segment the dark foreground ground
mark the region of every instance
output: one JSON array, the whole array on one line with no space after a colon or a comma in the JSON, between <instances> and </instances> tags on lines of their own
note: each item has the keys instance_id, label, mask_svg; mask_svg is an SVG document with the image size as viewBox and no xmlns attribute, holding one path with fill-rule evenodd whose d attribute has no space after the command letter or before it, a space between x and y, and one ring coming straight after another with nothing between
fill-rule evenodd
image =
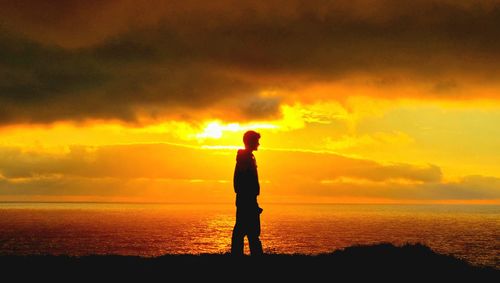
<instances>
[{"instance_id":1,"label":"dark foreground ground","mask_svg":"<svg viewBox=\"0 0 500 283\"><path fill-rule=\"evenodd\" d=\"M63 280L69 282L109 279L114 280L133 280L141 283L145 279L168 282L181 282L194 279L198 281L242 281L246 282L265 281L270 279L289 280L299 280L305 282L327 282L366 279L370 281L389 279L405 282L417 280L423 282L461 280L456 282L500 282L500 270L492 267L478 267L453 257L439 254L422 245L405 245L400 247L389 244L379 244L368 246L356 246L326 254L312 256L298 255L267 254L260 257L245 256L241 257L233 257L227 254L177 255L168 255L152 258L146 258L130 256L90 256L78 257L56 256L0 256L0 271L3 278L15 278L14 283L24 279L45 280Z\"/></svg>"}]
</instances>

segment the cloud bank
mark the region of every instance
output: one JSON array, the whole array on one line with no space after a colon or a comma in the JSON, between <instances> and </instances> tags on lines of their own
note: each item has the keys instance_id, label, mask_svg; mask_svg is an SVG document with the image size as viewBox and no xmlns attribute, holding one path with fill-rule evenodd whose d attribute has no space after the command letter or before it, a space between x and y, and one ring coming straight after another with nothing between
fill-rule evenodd
<instances>
[{"instance_id":1,"label":"cloud bank","mask_svg":"<svg viewBox=\"0 0 500 283\"><path fill-rule=\"evenodd\" d=\"M387 98L458 99L498 99L498 92L490 91L499 87L500 61L500 1L423 1L404 3L397 1L267 1L263 4L252 1L218 1L201 4L197 1L36 1L0 1L0 124L39 123L101 119L134 123L159 119L194 119L214 117L230 120L262 119L280 116L280 104L306 100L342 100L353 94ZM353 89L367 91L326 91L306 98L300 93L309 86L321 84L333 85L347 82Z\"/></svg>"},{"instance_id":2,"label":"cloud bank","mask_svg":"<svg viewBox=\"0 0 500 283\"><path fill-rule=\"evenodd\" d=\"M36 196L55 197L62 199L69 196L107 197L142 197L167 202L212 201L233 201L232 178L236 152L224 150L210 150L161 144L138 144L95 147L76 146L63 153L54 154L49 152L22 150L18 148L1 148L0 153L0 197L32 198ZM409 164L381 164L370 160L354 159L332 154L276 150L259 151L258 162L264 198L282 201L281 195L306 201L312 198L328 198L332 200L339 197L362 198L382 198L396 200L500 200L500 182L498 178L482 176L468 176L459 181L450 183L443 180L440 168L434 165L420 166Z\"/></svg>"}]
</instances>

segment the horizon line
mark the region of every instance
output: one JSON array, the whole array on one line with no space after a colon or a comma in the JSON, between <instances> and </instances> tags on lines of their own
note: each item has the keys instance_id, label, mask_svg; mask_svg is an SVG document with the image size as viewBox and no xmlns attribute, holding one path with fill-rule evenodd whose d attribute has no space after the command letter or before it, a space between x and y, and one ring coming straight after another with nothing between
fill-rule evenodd
<instances>
[{"instance_id":1,"label":"horizon line","mask_svg":"<svg viewBox=\"0 0 500 283\"><path fill-rule=\"evenodd\" d=\"M228 202L154 202L146 201L142 202L140 201L28 201L10 201L0 201L0 204L14 204L18 203L37 204L35 203L46 204L128 204L151 205L218 205L227 204L234 205L234 201ZM500 205L499 203L491 203L451 202L264 202L261 204L278 205L491 205L496 206Z\"/></svg>"}]
</instances>

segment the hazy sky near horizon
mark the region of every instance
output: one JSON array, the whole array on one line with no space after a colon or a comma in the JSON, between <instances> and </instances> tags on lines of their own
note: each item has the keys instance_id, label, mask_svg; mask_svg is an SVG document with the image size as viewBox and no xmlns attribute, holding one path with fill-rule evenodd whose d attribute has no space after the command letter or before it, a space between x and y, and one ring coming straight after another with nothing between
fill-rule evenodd
<instances>
[{"instance_id":1,"label":"hazy sky near horizon","mask_svg":"<svg viewBox=\"0 0 500 283\"><path fill-rule=\"evenodd\" d=\"M124 0L116 1L74 0L56 1L0 0L0 200L97 201L228 202L233 200L232 181L236 150L242 146L241 137L245 130L254 129L262 133L261 146L256 153L264 202L500 202L500 45L500 1L425 0L412 2L355 0L345 1L196 1Z\"/></svg>"}]
</instances>

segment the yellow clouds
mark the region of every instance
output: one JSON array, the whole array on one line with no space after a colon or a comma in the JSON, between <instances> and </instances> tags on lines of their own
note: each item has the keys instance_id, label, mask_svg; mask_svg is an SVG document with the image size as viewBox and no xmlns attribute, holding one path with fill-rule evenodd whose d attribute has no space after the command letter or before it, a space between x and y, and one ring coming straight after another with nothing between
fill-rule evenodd
<instances>
[{"instance_id":1,"label":"yellow clouds","mask_svg":"<svg viewBox=\"0 0 500 283\"><path fill-rule=\"evenodd\" d=\"M68 152L56 154L48 152L23 151L16 148L2 148L0 152L0 198L4 200L15 199L29 200L31 195L38 199L45 195L48 200L57 196L61 200L73 199L100 200L126 199L140 201L181 202L229 202L233 201L232 178L235 161L236 149L207 149L160 144L138 144L134 145L87 147L71 147ZM321 152L262 149L256 153L263 191L263 201L282 201L286 199L300 199L304 202L316 201L320 199L332 201L336 199L391 199L395 201L422 200L495 200L500 198L497 178L471 177L452 183L443 181L441 170L438 166L416 166L409 164L383 164L368 160L349 158L330 153Z\"/></svg>"},{"instance_id":2,"label":"yellow clouds","mask_svg":"<svg viewBox=\"0 0 500 283\"><path fill-rule=\"evenodd\" d=\"M68 152L56 154L44 152L25 151L15 148L2 148L0 158L2 195L13 196L25 196L28 200L30 195L43 196L60 196L60 200L73 196L81 196L87 198L95 197L101 200L107 197L111 200L115 198L173 202L197 201L211 195L216 202L218 197L225 197L217 192L221 185L228 181L231 174L232 157L221 155L200 150L193 150L188 147L179 147L164 145L125 145L123 146L112 146L92 147L78 146L70 147ZM194 180L203 180L203 182L194 182ZM202 190L201 195L195 192Z\"/></svg>"},{"instance_id":3,"label":"yellow clouds","mask_svg":"<svg viewBox=\"0 0 500 283\"><path fill-rule=\"evenodd\" d=\"M359 154L363 151L367 151L377 149L384 146L391 146L395 147L408 144L414 141L410 136L406 134L401 132L387 133L382 132L378 132L371 135L354 136L344 135L337 139L333 139L328 136L325 140L325 147L333 151L342 152L354 154L358 153Z\"/></svg>"},{"instance_id":4,"label":"yellow clouds","mask_svg":"<svg viewBox=\"0 0 500 283\"><path fill-rule=\"evenodd\" d=\"M271 141L274 148L298 148L331 151L342 155L374 160L384 163L437 164L443 168L445 180L455 180L470 174L486 175L499 177L500 168L495 153L500 146L500 132L497 126L500 121L500 109L497 101L483 100L463 102L433 101L410 99L391 100L387 99L371 99L367 97L352 97L342 104L328 102L284 108L290 113L283 117L289 117L297 127L287 129L291 131L279 135L286 137L278 142Z\"/></svg>"},{"instance_id":5,"label":"yellow clouds","mask_svg":"<svg viewBox=\"0 0 500 283\"><path fill-rule=\"evenodd\" d=\"M230 199L230 188L236 148L242 147L242 133L250 128L262 133L261 148L256 152L263 184L267 189L264 199L278 201L280 197L306 201L346 199L354 200L383 199L394 201L415 199L425 201L459 199L497 199L496 188L487 184L488 177L496 180L500 171L495 153L500 143L497 124L500 118L496 104L489 101L477 101L466 105L459 103L432 103L415 100L386 100L358 97L348 99L344 103L330 102L282 105L280 118L243 123L229 123L222 120L208 120L200 122L170 121L145 125L114 124L101 122L76 124L60 123L49 126L14 126L2 128L0 173L2 177L3 188L10 191L9 198L19 194L27 197L38 192L38 199L45 194L73 195L73 191L65 191L71 186L77 196L103 198L110 197L190 201L209 199L212 191L217 192L217 199ZM483 176L470 181L469 175ZM183 192L175 193L180 187Z\"/></svg>"}]
</instances>

